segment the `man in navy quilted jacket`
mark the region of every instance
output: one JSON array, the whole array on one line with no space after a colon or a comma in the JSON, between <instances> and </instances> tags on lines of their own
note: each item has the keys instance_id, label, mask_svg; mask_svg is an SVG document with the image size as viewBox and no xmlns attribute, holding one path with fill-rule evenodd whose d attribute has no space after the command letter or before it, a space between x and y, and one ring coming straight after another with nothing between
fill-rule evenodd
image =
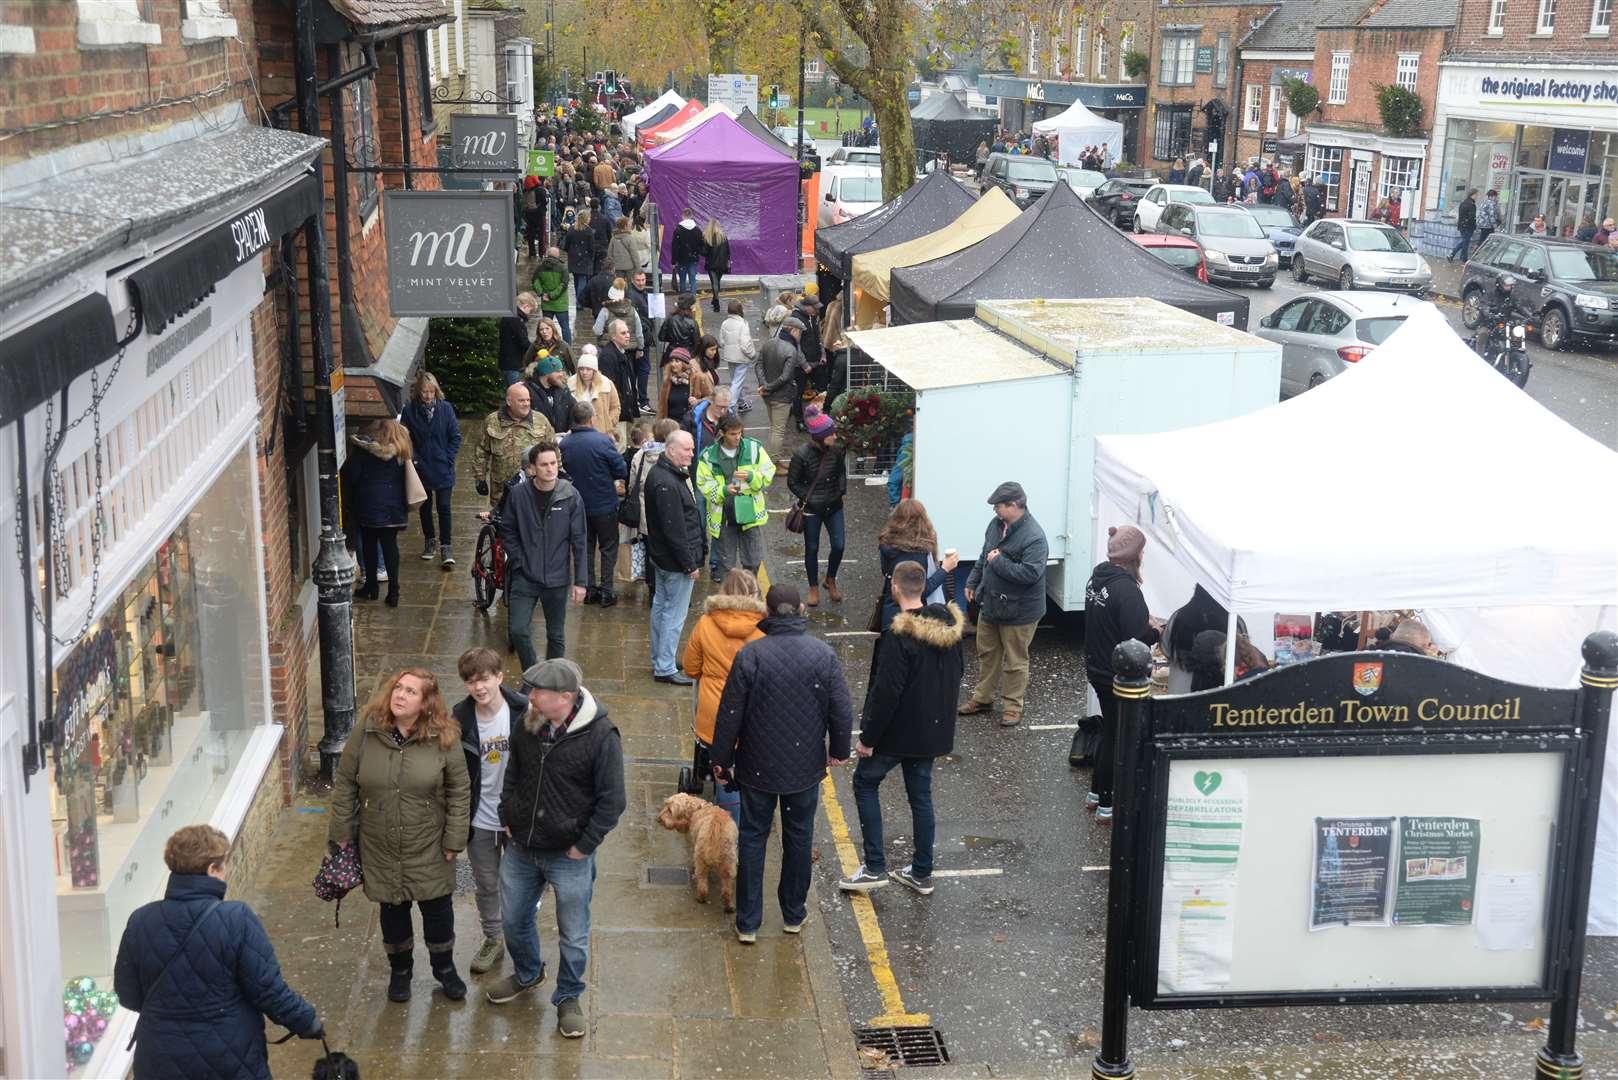
<instances>
[{"instance_id":1,"label":"man in navy quilted jacket","mask_svg":"<svg viewBox=\"0 0 1618 1080\"><path fill-rule=\"evenodd\" d=\"M167 842L163 856L171 872L164 899L141 906L131 916L120 942L113 984L121 1006L138 1012L133 1074L136 1079L185 1077L189 1080L270 1080L264 1018L305 1038L321 1038L324 1031L313 1006L291 990L282 977L274 950L262 924L247 903L223 900L226 889L224 866L231 844L224 834L210 826L196 825L180 828Z\"/></svg>"},{"instance_id":2,"label":"man in navy quilted jacket","mask_svg":"<svg viewBox=\"0 0 1618 1080\"><path fill-rule=\"evenodd\" d=\"M781 874L777 894L786 934L799 934L807 917L806 902L812 867L812 838L820 784L828 766L845 764L850 756L853 717L849 693L837 655L824 641L807 636L803 605L794 586L774 585L766 596L767 615L758 625L767 636L749 643L737 654L719 705L711 754L716 779L732 778L740 787L741 807L736 894L736 933L741 944L755 943L763 912L763 882L766 845L779 803L783 825Z\"/></svg>"}]
</instances>

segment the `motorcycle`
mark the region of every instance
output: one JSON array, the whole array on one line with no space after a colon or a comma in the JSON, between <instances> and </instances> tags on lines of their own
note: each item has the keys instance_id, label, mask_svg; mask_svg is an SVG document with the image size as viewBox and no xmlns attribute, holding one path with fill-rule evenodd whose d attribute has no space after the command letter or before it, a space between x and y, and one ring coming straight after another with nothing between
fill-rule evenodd
<instances>
[{"instance_id":1,"label":"motorcycle","mask_svg":"<svg viewBox=\"0 0 1618 1080\"><path fill-rule=\"evenodd\" d=\"M1506 300L1499 304L1481 320L1473 344L1474 350L1497 371L1509 379L1519 388L1525 387L1531 367L1526 342L1534 327ZM1510 284L1506 284L1504 294L1509 297Z\"/></svg>"}]
</instances>

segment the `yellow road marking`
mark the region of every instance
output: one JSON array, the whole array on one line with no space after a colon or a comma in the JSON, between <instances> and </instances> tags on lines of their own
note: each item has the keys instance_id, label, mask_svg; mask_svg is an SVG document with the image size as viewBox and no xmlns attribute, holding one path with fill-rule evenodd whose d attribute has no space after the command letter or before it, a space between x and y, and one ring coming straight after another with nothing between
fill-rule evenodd
<instances>
[{"instance_id":1,"label":"yellow road marking","mask_svg":"<svg viewBox=\"0 0 1618 1080\"><path fill-rule=\"evenodd\" d=\"M870 1026L930 1026L930 1017L926 1014L907 1012L891 967L883 936L870 896L854 892L850 897L854 916L866 950L868 965L883 1001L884 1013L870 1020ZM843 874L852 875L860 868L861 860L853 842L830 775L823 779L823 799Z\"/></svg>"}]
</instances>

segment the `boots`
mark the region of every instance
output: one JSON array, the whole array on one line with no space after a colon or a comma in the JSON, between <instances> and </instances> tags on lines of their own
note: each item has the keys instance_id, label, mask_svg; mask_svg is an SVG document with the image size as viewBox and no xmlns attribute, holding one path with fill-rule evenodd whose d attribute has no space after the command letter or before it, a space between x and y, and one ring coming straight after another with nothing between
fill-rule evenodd
<instances>
[{"instance_id":1,"label":"boots","mask_svg":"<svg viewBox=\"0 0 1618 1080\"><path fill-rule=\"evenodd\" d=\"M467 991L467 986L455 969L453 957L453 943L439 947L429 947L432 972L440 984L445 994L450 1000L459 1001L465 998Z\"/></svg>"},{"instance_id":2,"label":"boots","mask_svg":"<svg viewBox=\"0 0 1618 1080\"><path fill-rule=\"evenodd\" d=\"M413 973L413 950L411 946L405 945L407 951L388 953L391 972L388 988L388 997L390 1001L400 1003L408 1001L411 996L411 984Z\"/></svg>"},{"instance_id":3,"label":"boots","mask_svg":"<svg viewBox=\"0 0 1618 1080\"><path fill-rule=\"evenodd\" d=\"M808 590L805 602L807 606L813 607L819 604L820 595L818 586L811 585Z\"/></svg>"},{"instance_id":4,"label":"boots","mask_svg":"<svg viewBox=\"0 0 1618 1080\"><path fill-rule=\"evenodd\" d=\"M829 598L834 602L841 602L844 598L835 579L828 576L825 580L825 584Z\"/></svg>"},{"instance_id":5,"label":"boots","mask_svg":"<svg viewBox=\"0 0 1618 1080\"><path fill-rule=\"evenodd\" d=\"M434 537L429 536L424 539L424 550L420 557L425 561L433 559L436 555L438 546Z\"/></svg>"}]
</instances>

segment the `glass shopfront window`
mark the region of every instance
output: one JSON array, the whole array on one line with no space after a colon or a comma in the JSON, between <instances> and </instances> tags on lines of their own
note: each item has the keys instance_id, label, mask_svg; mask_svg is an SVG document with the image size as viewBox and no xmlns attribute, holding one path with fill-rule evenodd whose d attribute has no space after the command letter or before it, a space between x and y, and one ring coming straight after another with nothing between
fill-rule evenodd
<instances>
[{"instance_id":1,"label":"glass shopfront window","mask_svg":"<svg viewBox=\"0 0 1618 1080\"><path fill-rule=\"evenodd\" d=\"M161 895L168 876L161 854L169 834L183 825L209 821L231 781L252 733L266 718L260 566L254 541L250 450L243 449L134 576L54 672L54 715L58 738L51 778L63 969L64 1039L68 1062L82 1066L96 1055L109 1018L116 1007L110 977L123 927L134 908Z\"/></svg>"},{"instance_id":2,"label":"glass shopfront window","mask_svg":"<svg viewBox=\"0 0 1618 1080\"><path fill-rule=\"evenodd\" d=\"M1618 214L1618 133L1452 119L1448 124L1440 209L1452 213L1470 187L1482 193L1492 187L1499 191L1504 229L1525 232L1536 215L1544 214L1549 232L1570 239L1584 223Z\"/></svg>"}]
</instances>

